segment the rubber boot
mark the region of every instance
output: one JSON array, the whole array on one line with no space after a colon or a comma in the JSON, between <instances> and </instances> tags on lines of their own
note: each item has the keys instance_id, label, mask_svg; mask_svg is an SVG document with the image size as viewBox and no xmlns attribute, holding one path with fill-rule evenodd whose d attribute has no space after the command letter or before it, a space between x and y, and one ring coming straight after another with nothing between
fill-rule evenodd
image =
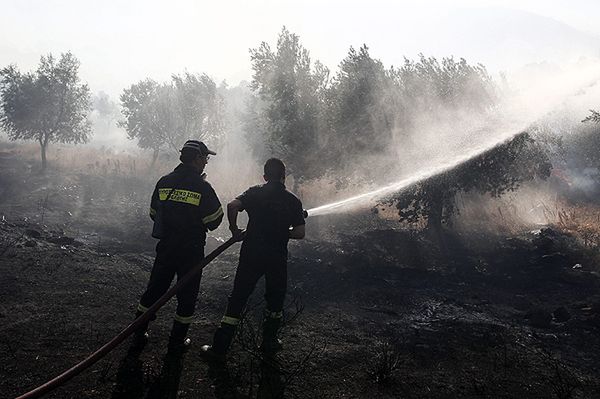
<instances>
[{"instance_id":1,"label":"rubber boot","mask_svg":"<svg viewBox=\"0 0 600 399\"><path fill-rule=\"evenodd\" d=\"M225 357L230 347L234 337L236 329L235 325L225 323L221 323L220 327L215 332L212 345L206 345L202 346L201 351L202 355L212 360L223 362Z\"/></svg>"},{"instance_id":2,"label":"rubber boot","mask_svg":"<svg viewBox=\"0 0 600 399\"><path fill-rule=\"evenodd\" d=\"M176 320L173 323L173 324L169 339L169 346L168 344L169 351L176 350L184 350L191 344L191 340L188 338L186 338L188 330L190 325L186 323L182 323Z\"/></svg>"},{"instance_id":3,"label":"rubber boot","mask_svg":"<svg viewBox=\"0 0 600 399\"><path fill-rule=\"evenodd\" d=\"M139 351L143 350L149 339L149 335L147 331L150 321L143 324L134 332L132 341L130 349L135 351ZM135 319L139 318L144 312L138 310L135 315Z\"/></svg>"},{"instance_id":4,"label":"rubber boot","mask_svg":"<svg viewBox=\"0 0 600 399\"><path fill-rule=\"evenodd\" d=\"M223 355L227 353L230 347L234 337L236 329L236 326L230 324L222 323L215 333L213 341L213 350L217 353L223 354Z\"/></svg>"},{"instance_id":5,"label":"rubber boot","mask_svg":"<svg viewBox=\"0 0 600 399\"><path fill-rule=\"evenodd\" d=\"M263 328L262 343L260 347L263 353L268 354L273 354L282 349L282 345L281 341L277 337L278 331L280 327L281 323L281 318L265 317L263 321Z\"/></svg>"}]
</instances>

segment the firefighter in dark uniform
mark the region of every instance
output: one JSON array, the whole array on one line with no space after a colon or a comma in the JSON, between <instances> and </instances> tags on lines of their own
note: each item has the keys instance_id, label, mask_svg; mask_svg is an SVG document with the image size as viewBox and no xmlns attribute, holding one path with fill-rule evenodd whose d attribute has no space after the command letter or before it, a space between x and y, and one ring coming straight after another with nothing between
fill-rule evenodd
<instances>
[{"instance_id":1,"label":"firefighter in dark uniform","mask_svg":"<svg viewBox=\"0 0 600 399\"><path fill-rule=\"evenodd\" d=\"M265 295L266 303L265 316L263 322L263 336L261 348L264 353L271 354L280 349L282 345L276 336L281 323L287 283L287 246L289 239L303 239L305 234L305 226L304 213L301 201L285 188L285 165L281 160L273 158L267 161L264 167L264 177L266 184L252 187L228 204L227 215L233 237L243 240L232 292L228 300L228 305L220 326L214 334L213 345L202 346L202 353L210 358L222 360L229 348L244 308L259 279L264 275L266 286ZM239 229L237 223L237 214L245 210L248 214L249 221L245 232Z\"/></svg>"},{"instance_id":2,"label":"firefighter in dark uniform","mask_svg":"<svg viewBox=\"0 0 600 399\"><path fill-rule=\"evenodd\" d=\"M140 300L137 310L136 318L148 310L168 289L175 275L180 279L203 259L207 230L215 230L222 221L223 211L219 199L210 184L206 181L203 172L210 155L217 155L214 151L209 150L203 142L190 140L183 145L180 158L181 164L175 168L173 172L159 179L151 199L150 216L154 222L153 237L160 239L156 248L156 256L147 288ZM169 348L176 348L189 345L190 341L186 336L192 319L199 290L200 275L177 292L177 308L169 341ZM136 332L133 345L142 349L148 338L146 325Z\"/></svg>"}]
</instances>

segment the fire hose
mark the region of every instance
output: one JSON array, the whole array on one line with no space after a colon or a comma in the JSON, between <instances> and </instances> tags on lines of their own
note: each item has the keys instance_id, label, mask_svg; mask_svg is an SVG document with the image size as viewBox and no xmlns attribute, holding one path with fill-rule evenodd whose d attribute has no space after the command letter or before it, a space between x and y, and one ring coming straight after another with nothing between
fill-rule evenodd
<instances>
[{"instance_id":1,"label":"fire hose","mask_svg":"<svg viewBox=\"0 0 600 399\"><path fill-rule=\"evenodd\" d=\"M110 341L82 361L53 379L18 397L15 399L29 399L38 398L63 384L83 371L98 361L127 338L143 324L149 321L152 316L171 298L185 285L201 272L204 268L218 256L237 241L232 237L214 250L209 254L160 298L143 314L136 319L116 336Z\"/></svg>"}]
</instances>

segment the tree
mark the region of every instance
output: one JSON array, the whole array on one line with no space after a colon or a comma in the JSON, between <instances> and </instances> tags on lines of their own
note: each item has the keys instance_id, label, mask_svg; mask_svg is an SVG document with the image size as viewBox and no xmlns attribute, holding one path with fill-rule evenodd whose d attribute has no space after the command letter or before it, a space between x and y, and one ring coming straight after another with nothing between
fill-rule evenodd
<instances>
[{"instance_id":1,"label":"tree","mask_svg":"<svg viewBox=\"0 0 600 399\"><path fill-rule=\"evenodd\" d=\"M160 149L165 145L167 132L163 132L161 124L159 120L158 103L157 99L158 95L159 87L158 83L150 79L146 79L137 83L126 89L120 97L122 108L122 113L125 118L124 122L119 120L118 125L125 129L130 139L138 138L138 147L145 149L149 149L153 150L152 167L158 157Z\"/></svg>"},{"instance_id":2,"label":"tree","mask_svg":"<svg viewBox=\"0 0 600 399\"><path fill-rule=\"evenodd\" d=\"M372 57L367 46L363 45L357 50L352 47L340 64L339 69L326 91L323 113L326 120L326 144L321 146L320 158L327 160L327 168L332 176L347 175L350 171L354 177L376 182L393 170L399 162L408 161L406 153L418 150L418 143L423 141L421 129L426 124L441 124L448 126L450 121L456 122L463 114L475 117L486 115L492 110L497 101L496 87L482 65L471 66L463 59L443 58L440 63L434 57L426 58L422 54L417 62L406 59L400 68L385 68L382 62ZM337 178L336 183L344 185L344 179Z\"/></svg>"},{"instance_id":3,"label":"tree","mask_svg":"<svg viewBox=\"0 0 600 399\"><path fill-rule=\"evenodd\" d=\"M587 122L600 123L600 112L594 110L590 110L590 115L589 115L581 121L585 123Z\"/></svg>"},{"instance_id":4,"label":"tree","mask_svg":"<svg viewBox=\"0 0 600 399\"><path fill-rule=\"evenodd\" d=\"M329 133L327 143L323 148L330 165L339 169L349 166L356 170L357 158L372 155L380 158L390 149L396 120L403 111L395 101L394 95L397 91L396 82L380 61L371 57L367 46L363 45L358 51L351 47L346 58L340 63L338 72L334 78L327 94L326 111ZM360 168L366 173L373 170L369 168Z\"/></svg>"},{"instance_id":5,"label":"tree","mask_svg":"<svg viewBox=\"0 0 600 399\"><path fill-rule=\"evenodd\" d=\"M481 193L488 193L493 197L499 197L507 192L516 190L523 182L536 179L545 179L549 177L552 167L547 153L527 132L523 132L510 140L441 174L434 176L404 190L386 201L395 204L403 221L414 222L426 218L428 228L435 232L441 232L443 222L447 222L455 212L455 197L458 192L466 192L475 191Z\"/></svg>"},{"instance_id":6,"label":"tree","mask_svg":"<svg viewBox=\"0 0 600 399\"><path fill-rule=\"evenodd\" d=\"M482 65L471 66L463 59L443 58L440 63L436 58L421 56L417 62L406 59L402 67L388 71L394 82L388 103L392 104L394 127L397 136L401 136L402 149L422 142L420 128L423 121L433 126L459 126L459 120L467 115L470 122L493 115L498 98L497 88ZM527 134L521 134L511 141L460 165L449 171L433 177L410 187L392 198L402 219L411 222L423 219L427 221L428 228L435 232L441 232L442 223L449 220L455 211L454 203L456 193L474 190L496 196L516 188L525 180L546 176L550 163L547 155L537 143ZM399 153L400 159L406 159Z\"/></svg>"},{"instance_id":7,"label":"tree","mask_svg":"<svg viewBox=\"0 0 600 399\"><path fill-rule=\"evenodd\" d=\"M300 44L298 36L291 33L284 27L279 35L276 50L272 50L266 42L262 42L258 48L250 50L252 66L254 72L251 87L258 95L261 101L254 101L255 108L249 110L249 125L264 128L260 131L251 133L258 134L259 140L249 140L267 144L270 155L284 158L290 173L299 179L310 175L315 162L322 98L323 92L328 82L329 70L317 61L313 64L307 50ZM262 149L258 155L265 156Z\"/></svg>"},{"instance_id":8,"label":"tree","mask_svg":"<svg viewBox=\"0 0 600 399\"><path fill-rule=\"evenodd\" d=\"M216 144L221 139L224 129L224 101L214 81L206 74L197 75L186 73L181 76L176 74L172 76L174 88L178 130L181 135L170 145L178 151L183 143L188 139L199 135L202 140L210 141Z\"/></svg>"},{"instance_id":9,"label":"tree","mask_svg":"<svg viewBox=\"0 0 600 399\"><path fill-rule=\"evenodd\" d=\"M186 140L193 138L216 143L222 136L224 130L223 115L223 100L214 82L206 75L198 75L186 73L182 75L172 75L171 82L160 84L149 78L132 85L121 94L122 113L126 120L119 122L119 126L125 128L130 139L137 138L139 147L153 150L152 166L154 164L160 151L168 148L174 151L178 151Z\"/></svg>"},{"instance_id":10,"label":"tree","mask_svg":"<svg viewBox=\"0 0 600 399\"><path fill-rule=\"evenodd\" d=\"M590 115L581 121L587 126L577 128L577 134L573 134L569 136L567 147L570 153L568 158L572 163L571 167L575 167L581 169L588 167L600 168L600 112L594 110L590 110Z\"/></svg>"},{"instance_id":11,"label":"tree","mask_svg":"<svg viewBox=\"0 0 600 399\"><path fill-rule=\"evenodd\" d=\"M100 138L109 139L111 131L115 126L115 122L119 119L121 114L120 112L119 105L112 100L109 95L102 91L92 96L92 111L89 117L91 122L97 139Z\"/></svg>"},{"instance_id":12,"label":"tree","mask_svg":"<svg viewBox=\"0 0 600 399\"><path fill-rule=\"evenodd\" d=\"M457 62L451 57L442 59L441 63L434 57L426 57L421 54L418 62L406 59L403 66L393 71L395 77L401 90L401 96L405 99L404 103L412 108L411 114L415 111L429 111L428 116L434 116L442 108L466 111L472 113L485 113L496 104L498 98L496 86L483 65L479 64L474 66L469 64L462 58Z\"/></svg>"},{"instance_id":13,"label":"tree","mask_svg":"<svg viewBox=\"0 0 600 399\"><path fill-rule=\"evenodd\" d=\"M101 91L92 97L92 110L98 114L99 118L105 120L109 122L114 122L120 114L118 105L111 99L107 93Z\"/></svg>"},{"instance_id":14,"label":"tree","mask_svg":"<svg viewBox=\"0 0 600 399\"><path fill-rule=\"evenodd\" d=\"M8 66L0 71L0 87L3 113L0 117L0 124L11 140L37 140L41 147L42 170L45 170L47 165L46 152L48 144L52 142L71 143L86 143L91 133L91 124L86 117L91 109L90 90L86 84L81 84L78 75L79 61L70 52L62 54L58 63L52 55L41 57L39 66L35 72L22 73L14 66Z\"/></svg>"}]
</instances>

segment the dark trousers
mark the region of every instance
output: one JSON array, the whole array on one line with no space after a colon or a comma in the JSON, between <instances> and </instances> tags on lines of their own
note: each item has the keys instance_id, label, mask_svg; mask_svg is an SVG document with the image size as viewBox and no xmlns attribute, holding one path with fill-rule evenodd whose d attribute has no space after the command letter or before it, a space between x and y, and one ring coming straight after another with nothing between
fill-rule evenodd
<instances>
[{"instance_id":1,"label":"dark trousers","mask_svg":"<svg viewBox=\"0 0 600 399\"><path fill-rule=\"evenodd\" d=\"M226 316L238 319L240 318L249 297L252 293L259 279L264 275L265 277L265 297L267 310L272 313L282 312L287 286L287 254L274 254L257 249L243 251L241 254L234 281L233 289L228 301Z\"/></svg>"},{"instance_id":2,"label":"dark trousers","mask_svg":"<svg viewBox=\"0 0 600 399\"><path fill-rule=\"evenodd\" d=\"M156 246L156 256L147 288L140 300L138 311L144 311L151 306L168 290L175 275L180 279L204 258L204 249L202 243L193 243L178 239L163 239ZM201 273L177 293L177 308L175 320L180 323L189 325L194 312L201 278Z\"/></svg>"},{"instance_id":3,"label":"dark trousers","mask_svg":"<svg viewBox=\"0 0 600 399\"><path fill-rule=\"evenodd\" d=\"M216 353L225 354L231 345L237 326L240 321L243 310L259 279L264 275L266 286L265 292L266 306L265 318L263 324L263 350L268 351L276 340L277 332L281 324L283 307L287 285L287 253L276 253L260 248L250 248L242 246L239 262L234 281L234 286L228 301L227 309L220 326L215 333L213 341L213 349Z\"/></svg>"}]
</instances>

